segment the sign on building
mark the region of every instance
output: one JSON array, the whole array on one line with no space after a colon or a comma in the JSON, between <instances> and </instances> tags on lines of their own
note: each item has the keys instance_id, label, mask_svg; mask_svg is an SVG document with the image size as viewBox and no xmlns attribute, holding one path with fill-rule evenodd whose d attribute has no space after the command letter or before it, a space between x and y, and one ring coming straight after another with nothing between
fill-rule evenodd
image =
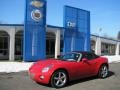
<instances>
[{"instance_id":1,"label":"sign on building","mask_svg":"<svg viewBox=\"0 0 120 90\"><path fill-rule=\"evenodd\" d=\"M23 57L24 61L35 61L40 59L44 59L46 54L46 30L45 32L46 26L45 28L46 24L46 1L44 0L26 0L26 4L25 17L25 21L24 28L25 26L24 33L24 42L23 53Z\"/></svg>"},{"instance_id":2,"label":"sign on building","mask_svg":"<svg viewBox=\"0 0 120 90\"><path fill-rule=\"evenodd\" d=\"M74 51L90 51L90 12L85 10L80 9L68 6L65 6L64 11L64 26L65 30L64 31L64 47L63 51L64 53Z\"/></svg>"}]
</instances>

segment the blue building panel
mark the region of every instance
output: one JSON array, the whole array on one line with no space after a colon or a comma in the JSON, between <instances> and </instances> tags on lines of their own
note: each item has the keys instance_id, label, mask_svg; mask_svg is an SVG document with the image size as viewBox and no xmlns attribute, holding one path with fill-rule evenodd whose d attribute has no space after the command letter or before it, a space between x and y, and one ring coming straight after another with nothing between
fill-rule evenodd
<instances>
[{"instance_id":1,"label":"blue building panel","mask_svg":"<svg viewBox=\"0 0 120 90\"><path fill-rule=\"evenodd\" d=\"M80 9L68 6L65 6L64 11L64 28L65 26L64 34L64 46L63 53L74 51L90 51L90 12L85 10Z\"/></svg>"},{"instance_id":2,"label":"blue building panel","mask_svg":"<svg viewBox=\"0 0 120 90\"><path fill-rule=\"evenodd\" d=\"M26 4L25 17L25 22L24 27L25 25L24 34L24 41L23 56L24 61L36 61L40 59L44 59L46 56L46 30L45 31L46 27L45 29L46 23L46 1L44 0L26 0Z\"/></svg>"}]
</instances>

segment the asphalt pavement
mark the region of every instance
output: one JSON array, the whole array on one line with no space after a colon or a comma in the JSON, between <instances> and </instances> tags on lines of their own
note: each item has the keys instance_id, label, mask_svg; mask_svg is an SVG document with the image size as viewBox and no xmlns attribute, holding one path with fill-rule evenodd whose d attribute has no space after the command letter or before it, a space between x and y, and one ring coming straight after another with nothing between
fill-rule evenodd
<instances>
[{"instance_id":1,"label":"asphalt pavement","mask_svg":"<svg viewBox=\"0 0 120 90\"><path fill-rule=\"evenodd\" d=\"M58 89L61 90L120 90L120 63L112 63L114 64L110 64L110 68L109 75L106 79L100 79L96 77L92 77L84 79L82 79L70 82L66 87ZM44 85L38 84L30 79L28 75L27 71L23 72L15 73L0 73L0 90L56 90L56 89L51 87L47 85Z\"/></svg>"}]
</instances>

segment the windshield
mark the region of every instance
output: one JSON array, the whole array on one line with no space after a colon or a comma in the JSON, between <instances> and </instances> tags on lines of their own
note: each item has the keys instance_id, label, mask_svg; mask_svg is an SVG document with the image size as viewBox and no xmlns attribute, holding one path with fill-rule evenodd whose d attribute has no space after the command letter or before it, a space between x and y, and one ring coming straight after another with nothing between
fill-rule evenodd
<instances>
[{"instance_id":1,"label":"windshield","mask_svg":"<svg viewBox=\"0 0 120 90\"><path fill-rule=\"evenodd\" d=\"M80 55L79 53L68 53L70 54L66 54L64 55L59 57L59 59L69 61L77 61L79 59Z\"/></svg>"}]
</instances>

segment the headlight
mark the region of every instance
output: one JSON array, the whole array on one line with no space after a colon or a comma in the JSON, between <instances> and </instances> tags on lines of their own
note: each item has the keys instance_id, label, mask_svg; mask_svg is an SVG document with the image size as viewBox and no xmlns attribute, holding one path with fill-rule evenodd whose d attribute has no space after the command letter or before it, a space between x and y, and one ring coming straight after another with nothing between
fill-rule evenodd
<instances>
[{"instance_id":1,"label":"headlight","mask_svg":"<svg viewBox=\"0 0 120 90\"><path fill-rule=\"evenodd\" d=\"M50 71L49 70L52 66L53 65L45 67L42 69L42 73L46 72Z\"/></svg>"}]
</instances>

